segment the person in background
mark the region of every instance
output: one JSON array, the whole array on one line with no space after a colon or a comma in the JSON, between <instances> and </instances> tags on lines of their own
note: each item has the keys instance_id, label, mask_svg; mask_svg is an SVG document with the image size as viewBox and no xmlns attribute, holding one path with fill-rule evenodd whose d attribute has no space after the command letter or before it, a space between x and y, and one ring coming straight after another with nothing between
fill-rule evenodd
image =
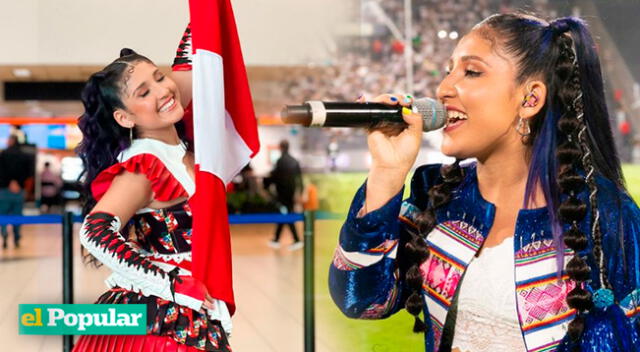
<instances>
[{"instance_id":1,"label":"person in background","mask_svg":"<svg viewBox=\"0 0 640 352\"><path fill-rule=\"evenodd\" d=\"M32 173L28 157L22 150L18 142L18 135L12 134L8 140L8 147L4 151L0 152L0 215L22 215L25 197L24 187L26 181ZM14 247L19 248L20 240L20 225L13 224ZM7 248L8 230L7 225L2 225L0 229L3 241L2 245L4 250Z\"/></svg>"},{"instance_id":2,"label":"person in background","mask_svg":"<svg viewBox=\"0 0 640 352\"><path fill-rule=\"evenodd\" d=\"M254 173L252 168L249 163L247 166L245 166L237 177L239 182L235 185L235 191L241 191L246 192L252 195L258 193L258 184Z\"/></svg>"},{"instance_id":3,"label":"person in background","mask_svg":"<svg viewBox=\"0 0 640 352\"><path fill-rule=\"evenodd\" d=\"M280 204L282 213L284 214L293 212L296 194L300 194L302 190L302 183L301 170L298 161L289 154L289 144L287 140L282 140L279 145L281 155L276 164L269 177L264 179L264 187L268 189L271 185L275 185L276 193L276 201ZM300 240L294 223L289 223L288 225L292 233L294 241L289 247L290 250L296 250L303 247L303 243ZM284 224L278 224L273 239L268 244L273 248L280 248L279 240Z\"/></svg>"},{"instance_id":4,"label":"person in background","mask_svg":"<svg viewBox=\"0 0 640 352\"><path fill-rule=\"evenodd\" d=\"M329 158L329 163L330 171L334 173L337 169L337 159L339 152L339 147L338 140L337 136L332 136L330 142L327 147L327 154Z\"/></svg>"},{"instance_id":5,"label":"person in background","mask_svg":"<svg viewBox=\"0 0 640 352\"><path fill-rule=\"evenodd\" d=\"M41 187L41 210L46 213L48 213L53 205L58 205L60 202L60 190L63 183L61 178L59 174L52 171L50 162L45 162L43 170L40 177Z\"/></svg>"}]
</instances>

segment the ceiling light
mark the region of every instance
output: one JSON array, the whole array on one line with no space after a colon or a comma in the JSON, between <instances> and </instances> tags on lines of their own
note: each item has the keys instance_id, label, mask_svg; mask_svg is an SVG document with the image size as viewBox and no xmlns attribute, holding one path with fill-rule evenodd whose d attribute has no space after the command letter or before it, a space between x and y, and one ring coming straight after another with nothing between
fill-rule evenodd
<instances>
[{"instance_id":1,"label":"ceiling light","mask_svg":"<svg viewBox=\"0 0 640 352\"><path fill-rule=\"evenodd\" d=\"M12 71L14 76L18 78L27 78L31 77L31 70L30 70L26 68L16 68Z\"/></svg>"}]
</instances>

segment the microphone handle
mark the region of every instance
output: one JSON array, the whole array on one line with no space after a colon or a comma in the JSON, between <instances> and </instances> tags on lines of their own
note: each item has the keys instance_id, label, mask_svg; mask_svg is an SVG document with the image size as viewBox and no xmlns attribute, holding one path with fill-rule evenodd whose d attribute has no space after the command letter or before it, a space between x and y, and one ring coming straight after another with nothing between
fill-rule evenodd
<instances>
[{"instance_id":1,"label":"microphone handle","mask_svg":"<svg viewBox=\"0 0 640 352\"><path fill-rule=\"evenodd\" d=\"M404 122L401 110L403 106L390 106L385 104L372 102L358 103L330 102L325 102L324 104L326 111L326 121L322 126L333 127L372 127L382 122Z\"/></svg>"},{"instance_id":2,"label":"microphone handle","mask_svg":"<svg viewBox=\"0 0 640 352\"><path fill-rule=\"evenodd\" d=\"M325 127L372 127L382 122L389 121L387 122L405 123L402 117L402 106L391 106L383 103L367 102L363 103L341 102L321 102L314 101L296 106L286 106L287 111L286 116L283 120L287 123L299 124L304 126Z\"/></svg>"}]
</instances>

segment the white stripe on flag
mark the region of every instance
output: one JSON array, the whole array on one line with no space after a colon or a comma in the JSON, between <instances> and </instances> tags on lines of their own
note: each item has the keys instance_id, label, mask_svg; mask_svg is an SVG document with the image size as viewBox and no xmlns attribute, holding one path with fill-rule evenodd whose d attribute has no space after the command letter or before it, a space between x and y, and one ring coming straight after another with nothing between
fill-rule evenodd
<instances>
[{"instance_id":1,"label":"white stripe on flag","mask_svg":"<svg viewBox=\"0 0 640 352\"><path fill-rule=\"evenodd\" d=\"M249 162L252 152L237 131L230 115L225 109L224 75L222 57L213 52L198 48L193 58L193 102L195 153L195 163L200 165L200 170L209 172L217 176L226 184Z\"/></svg>"}]
</instances>

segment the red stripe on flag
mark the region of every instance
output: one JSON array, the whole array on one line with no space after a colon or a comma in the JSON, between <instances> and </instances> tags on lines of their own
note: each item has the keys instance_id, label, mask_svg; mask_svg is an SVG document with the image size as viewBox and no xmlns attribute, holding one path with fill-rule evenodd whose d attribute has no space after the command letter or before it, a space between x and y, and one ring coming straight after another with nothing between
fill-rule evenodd
<instances>
[{"instance_id":1,"label":"red stripe on flag","mask_svg":"<svg viewBox=\"0 0 640 352\"><path fill-rule=\"evenodd\" d=\"M226 199L225 186L220 179L209 173L200 171L196 165L196 192L189 201L192 211L193 220L192 257L193 276L203 281L211 296L226 302L231 315L235 310L235 304L233 292L232 277L231 248ZM203 219L206 221L196 221L196 219Z\"/></svg>"}]
</instances>

